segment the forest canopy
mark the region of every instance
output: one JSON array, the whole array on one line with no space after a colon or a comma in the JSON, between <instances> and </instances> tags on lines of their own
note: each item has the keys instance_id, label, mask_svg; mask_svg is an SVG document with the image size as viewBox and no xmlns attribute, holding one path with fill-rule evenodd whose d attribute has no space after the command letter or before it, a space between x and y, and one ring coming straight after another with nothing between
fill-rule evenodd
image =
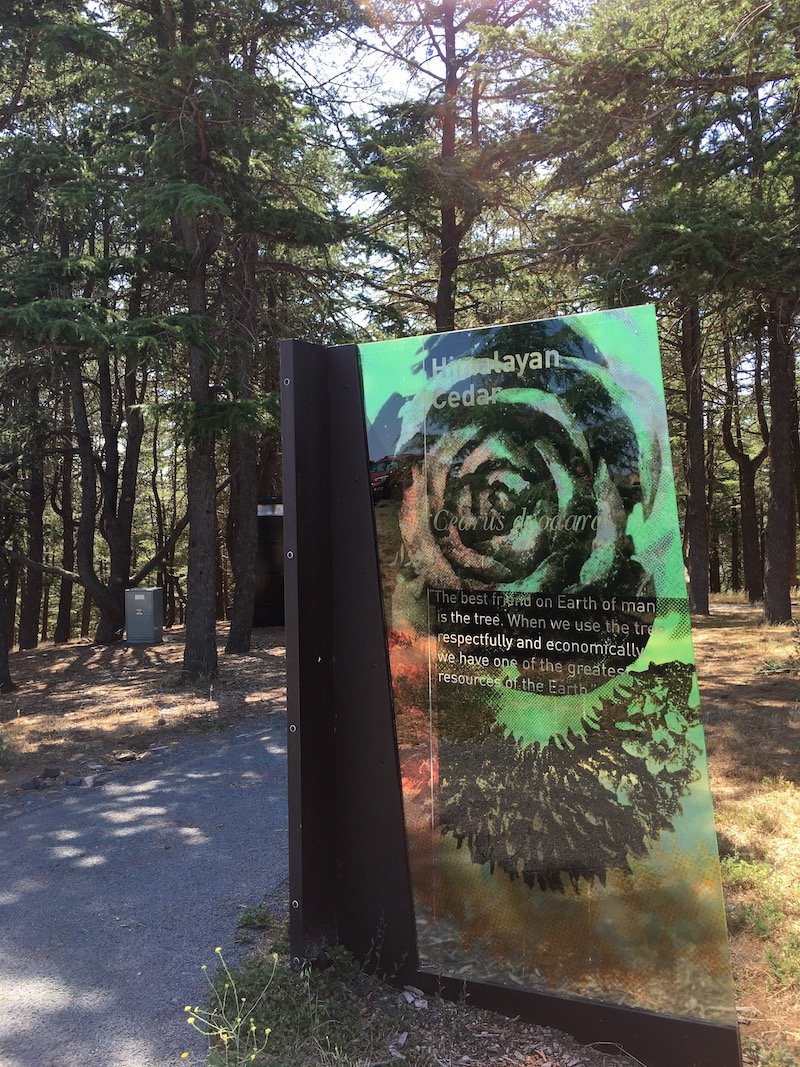
<instances>
[{"instance_id":1,"label":"forest canopy","mask_svg":"<svg viewBox=\"0 0 800 1067\"><path fill-rule=\"evenodd\" d=\"M189 681L217 674L217 620L227 619L227 653L250 648L257 504L280 494L277 342L288 335L339 344L653 302L657 307L692 610L707 614L710 591L739 590L764 605L765 622L790 622L800 502L796 343L800 270L800 14L794 4L672 0L597 0L573 6L530 0L297 4L289 0L7 0L0 23L0 687L11 687L8 651L85 634L110 643L124 631L124 589L146 583L164 586L166 625L186 624L184 672Z\"/></svg>"}]
</instances>

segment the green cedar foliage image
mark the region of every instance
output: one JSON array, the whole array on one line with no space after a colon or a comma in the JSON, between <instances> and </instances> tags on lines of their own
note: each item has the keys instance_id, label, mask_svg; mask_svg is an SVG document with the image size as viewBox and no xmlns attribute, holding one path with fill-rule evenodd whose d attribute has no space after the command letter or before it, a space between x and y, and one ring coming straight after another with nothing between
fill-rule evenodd
<instances>
[{"instance_id":1,"label":"green cedar foliage image","mask_svg":"<svg viewBox=\"0 0 800 1067\"><path fill-rule=\"evenodd\" d=\"M721 1022L734 1018L725 925L653 308L636 308L361 345L360 352L376 528L419 950L424 968L451 976L563 993Z\"/></svg>"}]
</instances>

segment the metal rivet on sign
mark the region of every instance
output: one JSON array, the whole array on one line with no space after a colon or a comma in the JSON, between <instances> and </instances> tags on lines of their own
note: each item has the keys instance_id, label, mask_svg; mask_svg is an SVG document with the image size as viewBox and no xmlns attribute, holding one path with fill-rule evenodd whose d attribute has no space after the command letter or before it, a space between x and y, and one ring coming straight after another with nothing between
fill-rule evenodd
<instances>
[{"instance_id":1,"label":"metal rivet on sign","mask_svg":"<svg viewBox=\"0 0 800 1067\"><path fill-rule=\"evenodd\" d=\"M292 724L289 728L290 733L295 733L297 729L296 725Z\"/></svg>"},{"instance_id":2,"label":"metal rivet on sign","mask_svg":"<svg viewBox=\"0 0 800 1067\"><path fill-rule=\"evenodd\" d=\"M297 909L299 908L299 901L297 900L293 900L292 903L292 908Z\"/></svg>"},{"instance_id":3,"label":"metal rivet on sign","mask_svg":"<svg viewBox=\"0 0 800 1067\"><path fill-rule=\"evenodd\" d=\"M294 554L293 551L288 551L287 554L287 558L290 559L294 558Z\"/></svg>"},{"instance_id":4,"label":"metal rivet on sign","mask_svg":"<svg viewBox=\"0 0 800 1067\"><path fill-rule=\"evenodd\" d=\"M285 378L283 383L286 387L287 386L291 384L291 380L289 378Z\"/></svg>"}]
</instances>

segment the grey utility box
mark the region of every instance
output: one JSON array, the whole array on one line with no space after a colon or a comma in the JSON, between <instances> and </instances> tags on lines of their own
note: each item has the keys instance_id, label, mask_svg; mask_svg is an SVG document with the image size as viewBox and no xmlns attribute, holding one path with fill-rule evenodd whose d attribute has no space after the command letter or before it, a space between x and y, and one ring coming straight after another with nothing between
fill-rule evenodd
<instances>
[{"instance_id":1,"label":"grey utility box","mask_svg":"<svg viewBox=\"0 0 800 1067\"><path fill-rule=\"evenodd\" d=\"M161 587L150 588L134 588L125 590L125 614L127 642L131 644L153 645L163 641L163 592Z\"/></svg>"}]
</instances>

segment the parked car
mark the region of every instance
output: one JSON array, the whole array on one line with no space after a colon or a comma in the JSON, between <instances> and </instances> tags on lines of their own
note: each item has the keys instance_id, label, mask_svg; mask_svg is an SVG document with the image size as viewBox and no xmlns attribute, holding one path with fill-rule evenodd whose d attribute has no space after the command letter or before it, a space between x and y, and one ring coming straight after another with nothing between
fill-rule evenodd
<instances>
[{"instance_id":1,"label":"parked car","mask_svg":"<svg viewBox=\"0 0 800 1067\"><path fill-rule=\"evenodd\" d=\"M377 501L390 498L389 485L392 461L391 457L384 457L381 459L370 463L369 472L369 477L370 485L373 501Z\"/></svg>"},{"instance_id":2,"label":"parked car","mask_svg":"<svg viewBox=\"0 0 800 1067\"><path fill-rule=\"evenodd\" d=\"M417 459L411 452L392 456L386 456L370 464L369 475L373 501L377 501L389 499L401 499L404 491L410 483L412 469Z\"/></svg>"}]
</instances>

